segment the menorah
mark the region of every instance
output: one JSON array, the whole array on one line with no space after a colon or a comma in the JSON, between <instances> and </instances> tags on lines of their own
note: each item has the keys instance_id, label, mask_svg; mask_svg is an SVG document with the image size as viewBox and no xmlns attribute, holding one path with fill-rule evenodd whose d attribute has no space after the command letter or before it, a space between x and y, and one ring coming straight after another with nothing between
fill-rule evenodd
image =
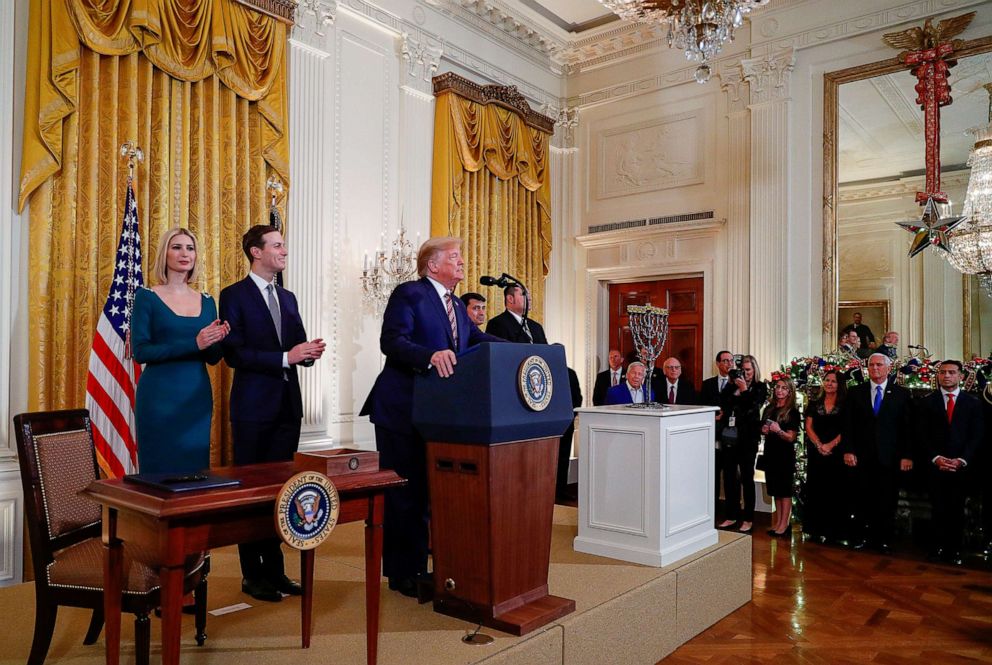
<instances>
[{"instance_id":1,"label":"menorah","mask_svg":"<svg viewBox=\"0 0 992 665\"><path fill-rule=\"evenodd\" d=\"M660 406L655 400L651 388L652 373L657 359L661 353L667 339L669 327L668 318L669 314L668 310L650 305L628 305L627 309L629 326L638 355L646 368L644 383L647 388L645 394L650 395L650 399L641 404L633 404L632 407L643 408Z\"/></svg>"}]
</instances>

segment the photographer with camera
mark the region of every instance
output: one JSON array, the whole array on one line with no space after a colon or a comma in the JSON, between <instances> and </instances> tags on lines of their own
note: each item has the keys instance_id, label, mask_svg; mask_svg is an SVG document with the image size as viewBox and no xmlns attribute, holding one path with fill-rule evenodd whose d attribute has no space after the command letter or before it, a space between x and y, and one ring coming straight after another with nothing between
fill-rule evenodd
<instances>
[{"instance_id":1,"label":"photographer with camera","mask_svg":"<svg viewBox=\"0 0 992 665\"><path fill-rule=\"evenodd\" d=\"M721 394L721 408L726 420L721 436L724 482L725 506L725 519L717 528L726 529L736 525L740 533L751 533L755 501L754 479L754 467L761 431L760 411L767 398L767 388L761 380L760 369L755 358L750 355L734 356L735 366L729 374L731 380ZM742 511L740 503L742 495L744 504Z\"/></svg>"}]
</instances>

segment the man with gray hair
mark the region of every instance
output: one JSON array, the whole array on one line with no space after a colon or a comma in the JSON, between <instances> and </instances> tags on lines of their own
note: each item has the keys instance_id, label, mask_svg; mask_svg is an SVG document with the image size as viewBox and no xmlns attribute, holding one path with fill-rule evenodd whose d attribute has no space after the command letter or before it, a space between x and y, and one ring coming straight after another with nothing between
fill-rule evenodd
<instances>
[{"instance_id":1,"label":"man with gray hair","mask_svg":"<svg viewBox=\"0 0 992 665\"><path fill-rule=\"evenodd\" d=\"M369 416L374 425L381 466L393 470L409 481L404 487L387 490L385 498L383 572L389 581L389 588L411 597L417 596L418 581L427 578L428 540L428 498L425 442L412 425L414 375L435 371L443 378L454 374L458 354L479 343L504 341L480 331L470 320L464 303L451 292L464 275L464 261L461 254L461 239L453 237L430 238L421 247L418 254L419 280L402 283L392 293L385 309L379 347L387 360L360 413Z\"/></svg>"},{"instance_id":2,"label":"man with gray hair","mask_svg":"<svg viewBox=\"0 0 992 665\"><path fill-rule=\"evenodd\" d=\"M912 455L914 436L912 425L912 401L908 390L895 384L889 377L892 361L888 356L875 352L869 358L867 364L869 381L851 389L846 402L848 416L844 433L840 445L845 464L856 471L858 492L856 505L854 546L859 549L871 544L884 553L888 552L892 539L899 484L903 475L913 468Z\"/></svg>"},{"instance_id":3,"label":"man with gray hair","mask_svg":"<svg viewBox=\"0 0 992 665\"><path fill-rule=\"evenodd\" d=\"M628 366L625 381L618 385L610 388L606 395L606 405L642 403L651 401L652 397L644 384L646 369L643 363L635 361Z\"/></svg>"}]
</instances>

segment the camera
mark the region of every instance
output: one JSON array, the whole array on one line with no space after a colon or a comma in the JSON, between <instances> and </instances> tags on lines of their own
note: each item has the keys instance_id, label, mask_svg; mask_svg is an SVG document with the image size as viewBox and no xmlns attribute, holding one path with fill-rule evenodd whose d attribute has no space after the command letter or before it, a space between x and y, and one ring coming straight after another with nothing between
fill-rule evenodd
<instances>
[{"instance_id":1,"label":"camera","mask_svg":"<svg viewBox=\"0 0 992 665\"><path fill-rule=\"evenodd\" d=\"M743 356L742 354L733 354L734 368L729 371L728 376L731 381L736 381L738 378L743 379L745 378L744 373L742 368Z\"/></svg>"}]
</instances>

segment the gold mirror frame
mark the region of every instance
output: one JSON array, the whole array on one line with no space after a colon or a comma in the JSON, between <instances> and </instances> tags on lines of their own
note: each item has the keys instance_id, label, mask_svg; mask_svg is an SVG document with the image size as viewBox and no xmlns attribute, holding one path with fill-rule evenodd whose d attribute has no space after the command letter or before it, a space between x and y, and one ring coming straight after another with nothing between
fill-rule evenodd
<instances>
[{"instance_id":1,"label":"gold mirror frame","mask_svg":"<svg viewBox=\"0 0 992 665\"><path fill-rule=\"evenodd\" d=\"M893 73L910 69L896 57L883 61L848 68L824 74L823 159L823 196L822 215L823 219L822 298L822 344L824 353L830 351L836 344L838 323L836 317L839 293L839 280L837 260L837 213L836 204L838 196L837 169L837 146L839 85ZM963 41L963 46L955 51L955 58L959 59L992 51L992 36ZM966 278L964 292L965 333L964 346L966 353L970 353L970 286ZM951 83L953 91L953 77Z\"/></svg>"}]
</instances>

